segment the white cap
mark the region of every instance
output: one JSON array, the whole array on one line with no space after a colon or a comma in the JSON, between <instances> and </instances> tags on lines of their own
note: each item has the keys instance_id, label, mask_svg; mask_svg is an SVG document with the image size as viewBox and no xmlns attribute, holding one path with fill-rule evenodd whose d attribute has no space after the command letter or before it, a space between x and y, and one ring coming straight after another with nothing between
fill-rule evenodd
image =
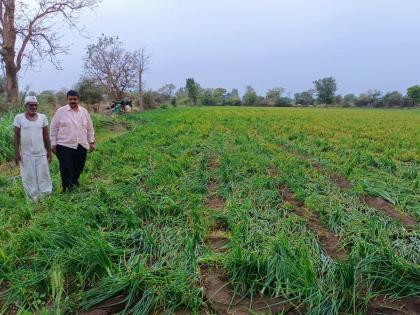
<instances>
[{"instance_id":1,"label":"white cap","mask_svg":"<svg viewBox=\"0 0 420 315\"><path fill-rule=\"evenodd\" d=\"M24 102L25 104L30 103L38 103L36 96L26 96Z\"/></svg>"}]
</instances>

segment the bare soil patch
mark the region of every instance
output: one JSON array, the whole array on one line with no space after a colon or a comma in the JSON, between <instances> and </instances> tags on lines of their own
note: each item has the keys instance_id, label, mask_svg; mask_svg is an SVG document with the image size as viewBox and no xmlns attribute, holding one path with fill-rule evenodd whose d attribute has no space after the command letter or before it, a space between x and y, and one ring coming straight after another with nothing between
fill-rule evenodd
<instances>
[{"instance_id":1,"label":"bare soil patch","mask_svg":"<svg viewBox=\"0 0 420 315\"><path fill-rule=\"evenodd\" d=\"M370 314L398 315L416 315L420 314L420 298L406 298L398 300L392 301L388 300L383 296L378 296L370 301L367 308L367 313Z\"/></svg>"},{"instance_id":2,"label":"bare soil patch","mask_svg":"<svg viewBox=\"0 0 420 315\"><path fill-rule=\"evenodd\" d=\"M246 297L242 297L234 294L226 275L222 269L214 267L215 268L201 267L201 277L202 285L204 288L204 295L211 308L218 314L224 315L225 314L245 315L252 314L276 314L282 312L285 314L299 314L291 304L281 303L285 301L282 298L256 297L252 300Z\"/></svg>"},{"instance_id":3,"label":"bare soil patch","mask_svg":"<svg viewBox=\"0 0 420 315\"><path fill-rule=\"evenodd\" d=\"M80 315L106 315L115 314L121 312L125 307L125 303L123 302L126 296L122 295L118 295L118 296L113 297L106 300L98 304L89 310L77 313Z\"/></svg>"},{"instance_id":4,"label":"bare soil patch","mask_svg":"<svg viewBox=\"0 0 420 315\"><path fill-rule=\"evenodd\" d=\"M225 204L225 200L221 197L217 196L212 196L205 199L205 206L210 209L219 211L223 210Z\"/></svg>"},{"instance_id":5,"label":"bare soil patch","mask_svg":"<svg viewBox=\"0 0 420 315\"><path fill-rule=\"evenodd\" d=\"M347 259L347 253L343 249L339 248L339 237L327 229L320 221L316 214L315 214L309 209L305 207L303 202L295 198L293 193L290 192L286 187L282 187L281 192L284 200L291 204L298 215L306 219L308 228L317 235L318 239L322 246L329 256L333 259Z\"/></svg>"},{"instance_id":6,"label":"bare soil patch","mask_svg":"<svg viewBox=\"0 0 420 315\"><path fill-rule=\"evenodd\" d=\"M330 177L340 189L344 190L348 190L352 188L352 183L348 180L339 174L335 173L330 173Z\"/></svg>"},{"instance_id":7,"label":"bare soil patch","mask_svg":"<svg viewBox=\"0 0 420 315\"><path fill-rule=\"evenodd\" d=\"M220 164L219 157L217 156L212 156L209 161L207 166L209 170L210 169L213 170L219 168Z\"/></svg>"},{"instance_id":8,"label":"bare soil patch","mask_svg":"<svg viewBox=\"0 0 420 315\"><path fill-rule=\"evenodd\" d=\"M392 204L387 201L383 199L378 197L367 196L363 198L364 202L371 207L383 212L390 217L396 220L400 220L402 224L407 227L412 227L416 224L416 220L408 214L402 213L395 209L395 208Z\"/></svg>"},{"instance_id":9,"label":"bare soil patch","mask_svg":"<svg viewBox=\"0 0 420 315\"><path fill-rule=\"evenodd\" d=\"M225 231L221 230L213 230L212 232L207 238L205 242L207 246L211 249L211 251L220 253L222 252L226 252L227 250L226 245L229 241L229 239L228 235Z\"/></svg>"},{"instance_id":10,"label":"bare soil patch","mask_svg":"<svg viewBox=\"0 0 420 315\"><path fill-rule=\"evenodd\" d=\"M215 194L217 192L219 184L216 181L212 180L210 181L209 182L207 187L209 194Z\"/></svg>"}]
</instances>

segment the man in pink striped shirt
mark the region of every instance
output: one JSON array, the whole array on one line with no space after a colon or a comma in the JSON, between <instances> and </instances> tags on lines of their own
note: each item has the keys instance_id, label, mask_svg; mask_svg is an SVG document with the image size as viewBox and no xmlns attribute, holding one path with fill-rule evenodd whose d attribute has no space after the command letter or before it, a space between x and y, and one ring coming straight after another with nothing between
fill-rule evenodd
<instances>
[{"instance_id":1,"label":"man in pink striped shirt","mask_svg":"<svg viewBox=\"0 0 420 315\"><path fill-rule=\"evenodd\" d=\"M50 132L50 139L53 152L56 154L59 161L63 191L79 186L79 178L84 168L88 149L91 153L95 148L94 130L91 118L87 110L79 105L79 93L70 89L67 94L67 98L68 104L59 108L52 118Z\"/></svg>"}]
</instances>

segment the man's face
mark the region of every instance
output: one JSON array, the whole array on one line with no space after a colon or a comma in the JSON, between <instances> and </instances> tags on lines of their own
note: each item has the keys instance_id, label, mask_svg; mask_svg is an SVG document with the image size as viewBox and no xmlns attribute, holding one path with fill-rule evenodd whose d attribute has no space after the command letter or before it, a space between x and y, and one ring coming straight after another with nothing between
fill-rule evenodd
<instances>
[{"instance_id":1,"label":"man's face","mask_svg":"<svg viewBox=\"0 0 420 315\"><path fill-rule=\"evenodd\" d=\"M25 108L28 114L32 115L36 114L38 105L37 103L26 103L25 106Z\"/></svg>"},{"instance_id":2,"label":"man's face","mask_svg":"<svg viewBox=\"0 0 420 315\"><path fill-rule=\"evenodd\" d=\"M72 109L77 108L79 99L78 98L77 96L68 96L67 99L68 103Z\"/></svg>"}]
</instances>

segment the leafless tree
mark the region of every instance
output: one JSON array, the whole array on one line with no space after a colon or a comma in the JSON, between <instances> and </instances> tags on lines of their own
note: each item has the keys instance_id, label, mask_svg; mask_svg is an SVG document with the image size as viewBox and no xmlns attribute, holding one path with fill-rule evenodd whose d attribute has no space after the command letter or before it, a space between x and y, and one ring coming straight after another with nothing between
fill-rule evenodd
<instances>
[{"instance_id":1,"label":"leafless tree","mask_svg":"<svg viewBox=\"0 0 420 315\"><path fill-rule=\"evenodd\" d=\"M19 88L18 83L18 74L24 65L33 66L37 60L48 60L59 69L59 61L56 57L65 52L68 47L60 43L61 36L59 34L57 24L63 21L70 27L80 30L78 26L78 20L80 11L86 8L93 8L102 0L34 0L29 2L22 0L0 0L0 54L5 67L7 102L16 105L18 102Z\"/></svg>"},{"instance_id":2,"label":"leafless tree","mask_svg":"<svg viewBox=\"0 0 420 315\"><path fill-rule=\"evenodd\" d=\"M140 110L143 111L144 109L143 99L144 81L144 73L149 70L149 69L151 62L151 57L147 52L145 47L142 48L136 52L137 60L138 82L138 94Z\"/></svg>"},{"instance_id":3,"label":"leafless tree","mask_svg":"<svg viewBox=\"0 0 420 315\"><path fill-rule=\"evenodd\" d=\"M136 88L139 79L137 70L138 66L137 52L132 53L126 50L123 46L122 42L116 37L110 37L102 35L96 44L92 44L88 46L84 64L85 72L85 76L93 80L98 84L105 87L108 95L109 99L121 100L127 92Z\"/></svg>"},{"instance_id":4,"label":"leafless tree","mask_svg":"<svg viewBox=\"0 0 420 315\"><path fill-rule=\"evenodd\" d=\"M172 96L174 91L175 91L176 87L173 83L168 83L163 86L158 90L159 94L161 94L165 100L169 100Z\"/></svg>"}]
</instances>

